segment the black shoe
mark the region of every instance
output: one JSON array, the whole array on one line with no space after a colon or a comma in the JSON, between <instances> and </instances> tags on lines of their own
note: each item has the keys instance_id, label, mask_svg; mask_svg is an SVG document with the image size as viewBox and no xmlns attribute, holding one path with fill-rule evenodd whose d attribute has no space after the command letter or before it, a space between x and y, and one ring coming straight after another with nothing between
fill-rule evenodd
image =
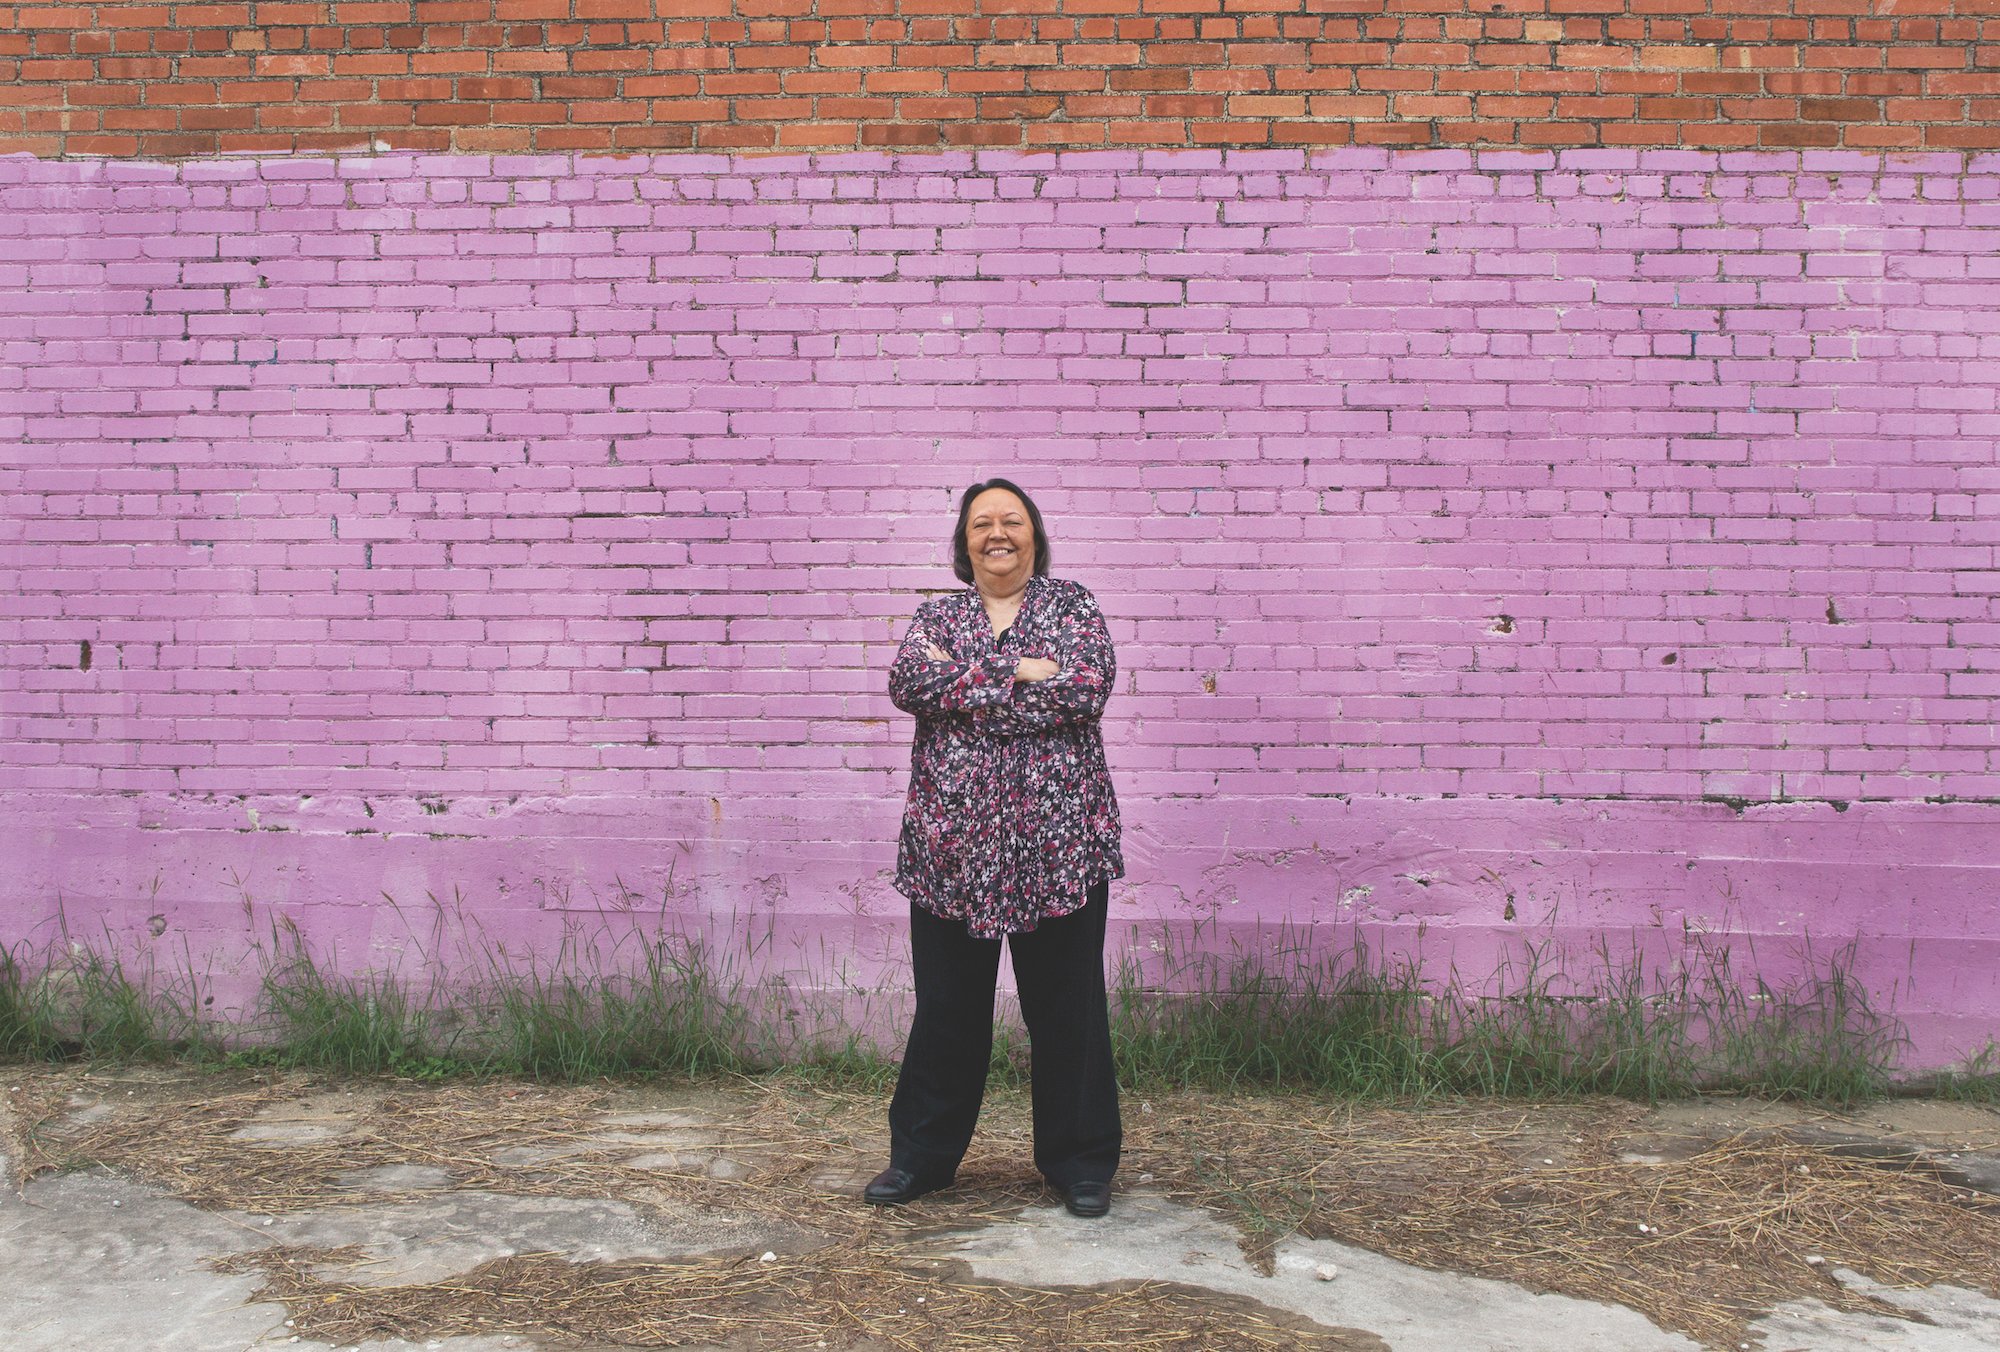
<instances>
[{"instance_id":1,"label":"black shoe","mask_svg":"<svg viewBox=\"0 0 2000 1352\"><path fill-rule=\"evenodd\" d=\"M883 1171L867 1184L863 1191L863 1201L876 1205L900 1205L947 1186L950 1180L941 1182L924 1179L906 1170L892 1166Z\"/></svg>"},{"instance_id":2,"label":"black shoe","mask_svg":"<svg viewBox=\"0 0 2000 1352\"><path fill-rule=\"evenodd\" d=\"M1065 1206L1070 1213L1080 1217L1091 1218L1105 1216L1109 1212L1111 1190L1109 1182L1085 1181L1072 1184L1066 1189Z\"/></svg>"}]
</instances>

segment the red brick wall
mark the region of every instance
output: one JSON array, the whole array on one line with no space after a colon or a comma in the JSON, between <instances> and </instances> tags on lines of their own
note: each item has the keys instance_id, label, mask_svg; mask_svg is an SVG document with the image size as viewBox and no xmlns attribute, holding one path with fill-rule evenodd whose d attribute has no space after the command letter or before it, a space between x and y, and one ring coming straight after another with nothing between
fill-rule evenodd
<instances>
[{"instance_id":1,"label":"red brick wall","mask_svg":"<svg viewBox=\"0 0 2000 1352\"><path fill-rule=\"evenodd\" d=\"M353 3L0 4L0 153L169 156L389 146L476 152L993 146L997 147L1387 145L1984 148L2000 146L2000 7L1987 0L1055 0L357 0Z\"/></svg>"}]
</instances>

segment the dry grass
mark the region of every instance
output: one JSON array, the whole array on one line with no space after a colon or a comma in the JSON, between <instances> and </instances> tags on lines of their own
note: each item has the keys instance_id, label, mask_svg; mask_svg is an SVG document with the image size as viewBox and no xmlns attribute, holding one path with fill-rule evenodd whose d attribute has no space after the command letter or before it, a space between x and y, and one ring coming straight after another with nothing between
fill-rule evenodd
<instances>
[{"instance_id":1,"label":"dry grass","mask_svg":"<svg viewBox=\"0 0 2000 1352\"><path fill-rule=\"evenodd\" d=\"M1835 1307L1897 1313L1833 1281L1832 1269L1845 1267L1890 1285L1956 1284L2000 1293L2000 1199L1943 1182L1917 1157L1864 1159L1781 1132L1733 1136L1661 1165L1621 1159L1645 1109L1613 1100L1541 1108L1485 1101L1404 1110L1351 1110L1303 1099L1255 1098L1184 1104L1163 1124L1161 1146L1178 1137L1182 1150L1161 1149L1156 1175L1183 1200L1234 1212L1245 1223L1247 1251L1257 1258L1287 1235L1341 1240L1422 1266L1510 1280L1531 1289L1626 1305L1711 1346L1735 1347L1749 1322L1781 1302L1811 1295Z\"/></svg>"},{"instance_id":2,"label":"dry grass","mask_svg":"<svg viewBox=\"0 0 2000 1352\"><path fill-rule=\"evenodd\" d=\"M555 1338L648 1346L1022 1348L1366 1347L1373 1339L1315 1328L1258 1306L1158 1281L1111 1288L1034 1290L971 1280L962 1267L927 1256L937 1233L1011 1215L1046 1196L1030 1169L1022 1095L996 1094L958 1189L888 1213L858 1207L853 1191L880 1160L882 1099L789 1081L740 1081L681 1097L706 1151L683 1168L636 1167L636 1144L606 1139L608 1115L644 1105L634 1091L489 1084L444 1086L159 1073L137 1080L28 1069L12 1074L16 1156L27 1173L94 1162L122 1169L202 1206L270 1214L356 1201L342 1175L377 1165L426 1165L449 1172L452 1187L600 1199L758 1217L802 1237L773 1263L739 1256L677 1262L572 1263L556 1255L515 1256L440 1282L388 1287L341 1285L323 1253L269 1249L242 1257L292 1309L300 1332L332 1340L534 1330ZM1368 1110L1308 1097L1177 1095L1128 1105L1125 1179L1237 1218L1253 1259L1289 1235L1338 1239L1421 1265L1514 1281L1538 1290L1627 1305L1712 1347L1734 1347L1749 1321L1780 1302L1811 1296L1836 1306L1896 1313L1831 1280L1841 1266L1891 1285L1957 1284L2000 1293L2000 1200L1943 1182L1916 1159L1862 1159L1782 1131L1692 1144L1686 1158L1653 1165L1622 1160L1646 1110L1611 1100L1534 1107L1487 1100ZM242 1128L283 1118L331 1123L335 1137L245 1145ZM701 1159L731 1160L742 1177L711 1177Z\"/></svg>"},{"instance_id":3,"label":"dry grass","mask_svg":"<svg viewBox=\"0 0 2000 1352\"><path fill-rule=\"evenodd\" d=\"M328 1283L315 1270L343 1254L309 1250L267 1251L225 1259L230 1270L262 1272L267 1296L284 1300L299 1334L344 1343L385 1336L428 1337L518 1332L571 1341L656 1348L697 1344L766 1349L894 1346L915 1352L1094 1348L1182 1350L1229 1348L1356 1352L1383 1347L1370 1335L1329 1330L1242 1300L1167 1282L1142 1282L1084 1289L1033 1289L972 1281L960 1265L899 1255L883 1243L855 1239L770 1263L754 1259L574 1264L557 1255L527 1255L495 1261L449 1280L408 1287L380 1288Z\"/></svg>"},{"instance_id":4,"label":"dry grass","mask_svg":"<svg viewBox=\"0 0 2000 1352\"><path fill-rule=\"evenodd\" d=\"M643 1149L629 1142L605 1141L605 1118L622 1106L611 1089L492 1084L431 1086L364 1081L347 1128L331 1139L245 1145L237 1133L328 1093L326 1080L300 1073L162 1079L164 1088L105 1118L65 1126L76 1093L73 1073L26 1073L44 1084L18 1104L23 1175L90 1164L116 1167L202 1207L275 1215L358 1200L343 1176L370 1168L411 1165L446 1170L454 1188L522 1195L630 1199L718 1209L841 1234L857 1223L854 1189L825 1180L861 1168L879 1150L882 1106L872 1097L742 1079L717 1096L725 1107L701 1126L714 1154L749 1165L748 1178L716 1178L697 1166L682 1170L629 1164ZM995 1158L991 1139L965 1162L959 1187L926 1212L867 1213L901 1223L912 1217L971 1221L1014 1213L1043 1191ZM1025 1135L1026 1114L1019 1105L994 1104L988 1136ZM405 1194L370 1192L374 1200L394 1200Z\"/></svg>"}]
</instances>

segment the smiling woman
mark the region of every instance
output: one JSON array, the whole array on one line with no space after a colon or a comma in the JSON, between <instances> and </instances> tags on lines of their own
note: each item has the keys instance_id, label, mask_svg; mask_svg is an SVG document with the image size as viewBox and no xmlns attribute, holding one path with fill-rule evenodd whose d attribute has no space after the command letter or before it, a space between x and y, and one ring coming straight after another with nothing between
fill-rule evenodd
<instances>
[{"instance_id":1,"label":"smiling woman","mask_svg":"<svg viewBox=\"0 0 2000 1352\"><path fill-rule=\"evenodd\" d=\"M994 478L965 490L953 536L954 568L969 588L920 606L889 675L892 701L918 719L895 883L909 900L916 1010L890 1115L891 1163L863 1192L870 1203L898 1204L951 1184L976 1124L991 1051L993 1000L1002 938L1008 944L1031 1047L1035 1165L1077 1215L1104 1215L1122 1143L1104 986L1103 950L1109 882L1123 873L1119 817L1098 725L1116 670L1103 615L1085 587L1048 576L1049 542L1040 514L1025 491Z\"/></svg>"}]
</instances>

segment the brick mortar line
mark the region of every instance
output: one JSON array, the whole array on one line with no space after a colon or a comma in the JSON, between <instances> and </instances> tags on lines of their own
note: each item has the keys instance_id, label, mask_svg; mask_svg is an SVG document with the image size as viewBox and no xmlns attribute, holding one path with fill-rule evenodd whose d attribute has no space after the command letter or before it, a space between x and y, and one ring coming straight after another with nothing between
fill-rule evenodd
<instances>
[{"instance_id":1,"label":"brick mortar line","mask_svg":"<svg viewBox=\"0 0 2000 1352\"><path fill-rule=\"evenodd\" d=\"M0 110L0 149L46 154L190 154L327 149L392 137L410 148L459 150L781 150L882 147L1320 144L1781 145L1974 150L2000 145L2000 42L2000 18L1943 16L1714 18L1713 13L1565 19L1463 14L1162 16L1067 15L1054 3L1041 14L805 17L701 15L633 25L635 16L394 24L394 17L439 18L452 6L390 6L370 24L16 32L14 108ZM104 61L164 61L168 79L33 80L36 65L90 67ZM169 34L190 50L119 57L120 38ZM129 14L83 6L19 6L0 15L38 16ZM249 18L250 6L178 6L157 13ZM565 11L654 9L649 2L581 0ZM475 4L451 17L481 19L505 7ZM1759 42L1737 41L1726 24L1754 24ZM721 0L683 0L679 10L723 10ZM877 67L826 56L879 52ZM197 63L221 61L239 68L187 74ZM676 84L670 92L632 89L639 80ZM342 85L347 98L304 96ZM147 100L164 83L178 101ZM43 38L68 50L33 54ZM833 78L852 88L802 88ZM1102 65L1068 58L1117 55ZM660 37L684 45L633 46Z\"/></svg>"}]
</instances>

